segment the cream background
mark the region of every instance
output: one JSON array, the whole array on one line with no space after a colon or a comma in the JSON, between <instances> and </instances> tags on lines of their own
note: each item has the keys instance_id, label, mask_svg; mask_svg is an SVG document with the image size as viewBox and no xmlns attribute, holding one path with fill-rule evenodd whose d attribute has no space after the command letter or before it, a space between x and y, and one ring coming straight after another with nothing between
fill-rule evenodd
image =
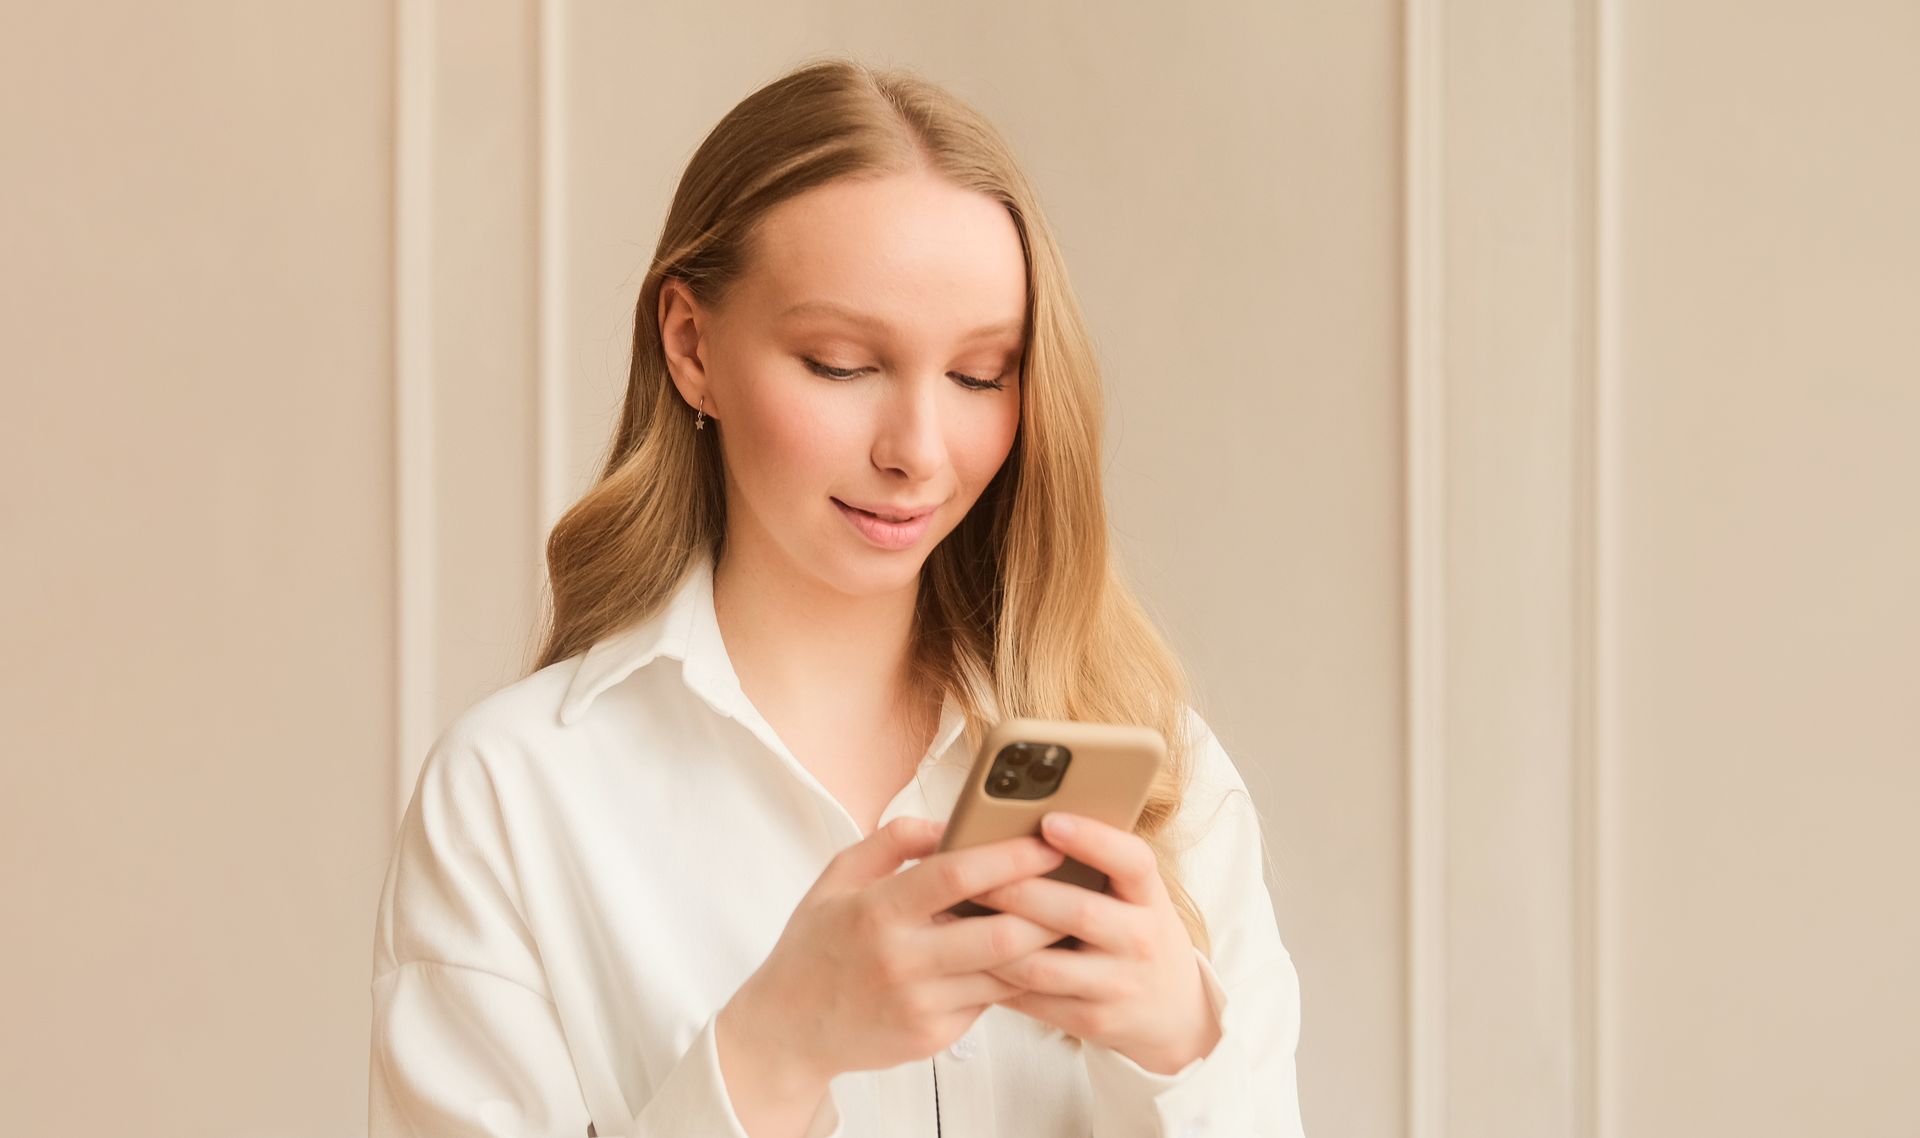
<instances>
[{"instance_id":1,"label":"cream background","mask_svg":"<svg viewBox=\"0 0 1920 1138\"><path fill-rule=\"evenodd\" d=\"M196 3L15 6L0 45L8 193L0 466L4 877L8 913L0 1132L132 1126L154 1137L363 1134L369 933L390 831L425 745L453 712L520 673L539 599L542 534L592 472L620 393L631 299L681 165L719 114L759 83L825 49L914 66L974 100L1008 131L1042 189L1109 369L1111 502L1127 564L1201 680L1204 706L1268 816L1277 917L1304 979L1303 1110L1312 1135L1911 1135L1920 1131L1915 1065L1920 689L1919 213L1920 9L1886 0L1811 6L1634 0L969 6L362 2Z\"/></svg>"}]
</instances>

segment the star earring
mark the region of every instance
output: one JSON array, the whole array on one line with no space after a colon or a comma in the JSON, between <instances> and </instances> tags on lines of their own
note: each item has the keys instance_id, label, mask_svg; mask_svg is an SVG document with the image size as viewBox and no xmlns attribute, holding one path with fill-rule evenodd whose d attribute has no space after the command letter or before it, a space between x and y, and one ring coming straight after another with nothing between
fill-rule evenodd
<instances>
[{"instance_id":1,"label":"star earring","mask_svg":"<svg viewBox=\"0 0 1920 1138\"><path fill-rule=\"evenodd\" d=\"M695 425L697 430L704 429L704 396L702 396L700 407L696 415Z\"/></svg>"}]
</instances>

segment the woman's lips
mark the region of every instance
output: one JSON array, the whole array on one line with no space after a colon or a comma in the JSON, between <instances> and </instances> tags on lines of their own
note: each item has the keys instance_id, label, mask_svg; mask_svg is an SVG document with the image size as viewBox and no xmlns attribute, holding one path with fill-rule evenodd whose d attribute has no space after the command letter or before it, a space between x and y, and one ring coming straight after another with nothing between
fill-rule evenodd
<instances>
[{"instance_id":1,"label":"woman's lips","mask_svg":"<svg viewBox=\"0 0 1920 1138\"><path fill-rule=\"evenodd\" d=\"M859 511L879 518L884 521L898 523L915 520L921 516L932 511L936 506L930 506L913 509L869 507L847 502L836 498L835 501Z\"/></svg>"},{"instance_id":2,"label":"woman's lips","mask_svg":"<svg viewBox=\"0 0 1920 1138\"><path fill-rule=\"evenodd\" d=\"M934 511L928 510L905 522L888 522L872 514L846 504L834 498L836 507L855 529L873 545L892 551L904 550L916 544L926 531Z\"/></svg>"}]
</instances>

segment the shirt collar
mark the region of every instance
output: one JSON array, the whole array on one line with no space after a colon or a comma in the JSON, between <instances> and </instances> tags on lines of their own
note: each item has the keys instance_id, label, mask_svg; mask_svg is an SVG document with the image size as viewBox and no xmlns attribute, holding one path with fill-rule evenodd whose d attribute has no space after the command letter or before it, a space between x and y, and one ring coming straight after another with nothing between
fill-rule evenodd
<instances>
[{"instance_id":1,"label":"shirt collar","mask_svg":"<svg viewBox=\"0 0 1920 1138\"><path fill-rule=\"evenodd\" d=\"M559 715L562 723L569 726L584 718L592 701L640 668L663 655L680 660L683 682L721 715L749 722L762 720L742 690L718 628L712 593L712 557L697 553L675 592L651 617L600 638L586 651L563 697ZM940 720L929 755L942 758L965 728L965 718L952 694L944 696ZM972 756L962 756L955 761L968 765Z\"/></svg>"},{"instance_id":2,"label":"shirt collar","mask_svg":"<svg viewBox=\"0 0 1920 1138\"><path fill-rule=\"evenodd\" d=\"M560 722L569 726L582 719L595 698L661 655L681 660L683 677L690 688L724 714L733 715L744 698L720 641L712 603L711 559L697 555L669 600L646 619L602 637L587 650L568 687L560 708ZM716 659L724 668L715 668Z\"/></svg>"}]
</instances>

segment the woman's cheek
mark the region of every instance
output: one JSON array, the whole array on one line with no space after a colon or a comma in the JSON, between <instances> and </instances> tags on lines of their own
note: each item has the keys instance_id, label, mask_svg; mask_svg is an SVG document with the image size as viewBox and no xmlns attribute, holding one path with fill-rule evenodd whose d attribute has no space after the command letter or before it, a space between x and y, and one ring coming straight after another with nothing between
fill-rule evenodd
<instances>
[{"instance_id":1,"label":"woman's cheek","mask_svg":"<svg viewBox=\"0 0 1920 1138\"><path fill-rule=\"evenodd\" d=\"M854 436L851 408L834 406L834 400L818 393L800 389L787 391L761 408L765 434L761 444L767 452L778 455L784 473L810 483L819 481L822 476L837 480L842 472L825 468L841 461Z\"/></svg>"},{"instance_id":2,"label":"woman's cheek","mask_svg":"<svg viewBox=\"0 0 1920 1138\"><path fill-rule=\"evenodd\" d=\"M973 426L968 436L951 448L964 480L974 492L982 491L1004 464L1010 454L1017 431L1018 401L1013 401L1011 411L997 407L993 416Z\"/></svg>"}]
</instances>

